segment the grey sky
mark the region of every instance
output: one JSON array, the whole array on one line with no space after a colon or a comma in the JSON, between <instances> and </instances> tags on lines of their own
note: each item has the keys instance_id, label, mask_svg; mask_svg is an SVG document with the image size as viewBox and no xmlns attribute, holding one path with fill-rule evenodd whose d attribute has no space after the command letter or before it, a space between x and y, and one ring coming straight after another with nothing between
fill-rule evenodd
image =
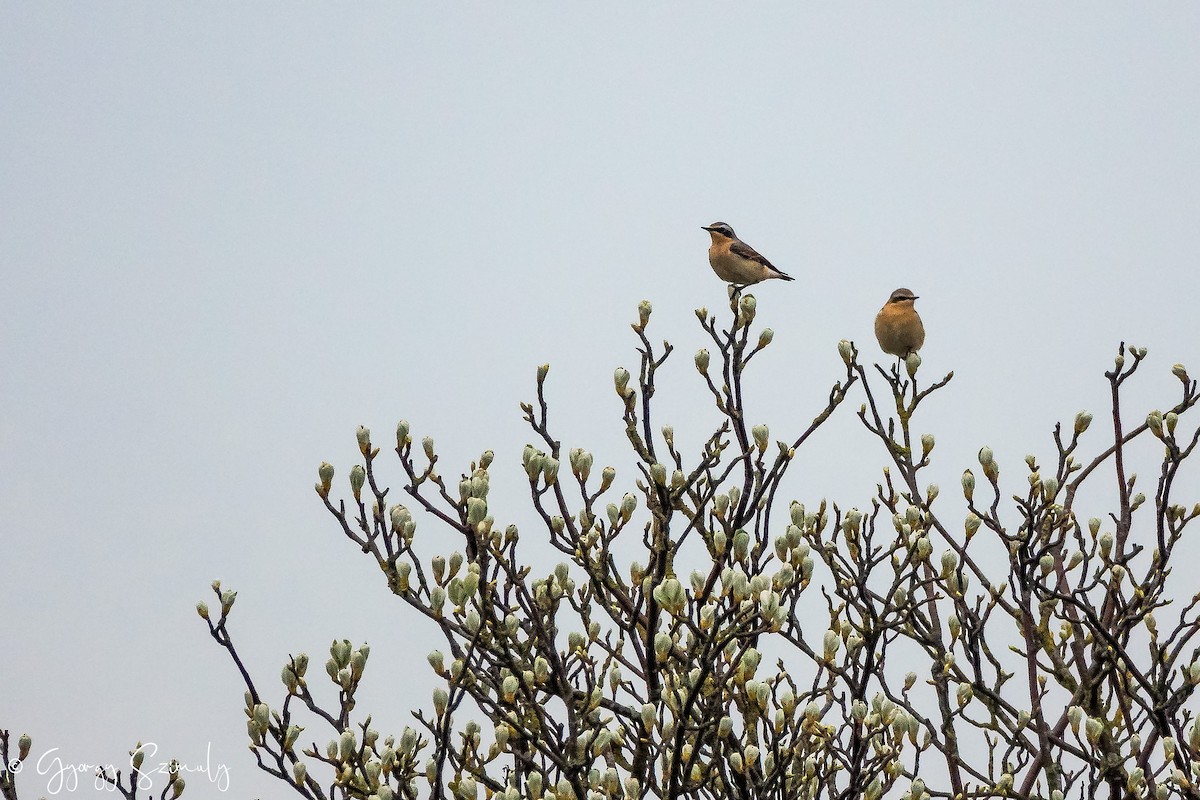
<instances>
[{"instance_id":1,"label":"grey sky","mask_svg":"<svg viewBox=\"0 0 1200 800\"><path fill-rule=\"evenodd\" d=\"M1015 472L1025 452L1050 453L1049 428L1084 407L1104 412L1104 372L1122 338L1152 351L1134 419L1176 397L1172 362L1200 366L1194 307L1200 287L1200 7L1193 4L825 4L612 6L77 4L9 2L0 7L0 368L5 386L0 404L0 598L7 655L0 670L0 725L33 734L36 754L57 746L68 762L119 761L139 737L188 763L228 764L234 797L279 794L246 753L239 680L192 610L214 577L240 592L232 628L269 693L287 653L306 650L321 662L332 637L372 642L365 702L381 730L400 730L410 707L429 705L428 630L387 592L374 567L338 536L311 489L321 459L337 464L339 492L355 455L354 426L366 423L386 443L398 418L437 438L447 476L489 446L498 452L496 515L532 523L519 492L520 413L539 363L551 362L551 401L562 440L595 449L597 463L626 464L611 369L636 361L628 325L641 298L654 302L653 338L679 346L658 414L697 442L714 418L690 362L703 341L691 309L722 305L726 291L707 266L704 225L721 218L798 281L759 287L759 318L778 333L752 382L760 418L781 434L806 425L838 373L837 340L851 337L875 360L870 321L894 287L914 288L927 329L926 370L957 375L921 422L939 437L938 472L950 486L984 442ZM865 505L884 459L853 419L854 399L796 467L795 496ZM202 774L189 780L189 796L216 795ZM46 776L24 775L26 793L47 793ZM436 542L437 526L423 518L418 534Z\"/></svg>"}]
</instances>

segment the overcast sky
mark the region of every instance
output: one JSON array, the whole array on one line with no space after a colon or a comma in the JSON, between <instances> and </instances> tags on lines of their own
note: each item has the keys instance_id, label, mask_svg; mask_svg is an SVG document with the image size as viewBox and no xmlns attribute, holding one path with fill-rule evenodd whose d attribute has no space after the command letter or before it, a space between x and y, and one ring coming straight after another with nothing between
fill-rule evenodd
<instances>
[{"instance_id":1,"label":"overcast sky","mask_svg":"<svg viewBox=\"0 0 1200 800\"><path fill-rule=\"evenodd\" d=\"M5 655L0 671L0 726L33 734L35 757L57 748L64 763L119 763L138 738L191 765L227 766L231 797L278 796L282 787L256 772L246 747L240 680L193 611L215 577L239 591L231 632L272 698L286 654L307 650L319 668L334 637L373 645L359 710L395 733L429 700L431 631L387 591L376 566L341 538L311 489L321 460L335 462L342 494L360 423L385 444L399 418L436 439L449 477L485 448L495 449L492 508L498 519L533 525L520 491L521 401L531 398L536 365L549 361L552 419L565 446L589 446L599 464L629 465L611 371L637 362L629 325L642 298L655 304L652 338L677 344L657 418L674 423L693 451L716 419L690 361L704 341L691 310L721 307L726 290L707 265L705 225L723 219L797 281L759 286L759 319L777 333L750 380L752 414L781 438L808 425L840 371L836 342L852 338L875 361L872 317L895 287L913 288L928 332L924 370L957 375L918 422L939 438L933 477L951 487L983 443L1017 476L1025 452L1051 455L1050 428L1082 408L1104 413L1106 370L1121 340L1151 348L1130 419L1177 399L1173 362L1200 367L1195 308L1200 289L1200 6L1189 4L1010 3L661 5L363 4L73 4L7 1L0 6L0 528L0 603ZM854 420L855 396L795 464L789 496L866 507L885 455ZM48 775L24 774L22 795L65 793ZM189 797L219 796L201 773L189 778ZM446 532L420 518L427 554Z\"/></svg>"}]
</instances>

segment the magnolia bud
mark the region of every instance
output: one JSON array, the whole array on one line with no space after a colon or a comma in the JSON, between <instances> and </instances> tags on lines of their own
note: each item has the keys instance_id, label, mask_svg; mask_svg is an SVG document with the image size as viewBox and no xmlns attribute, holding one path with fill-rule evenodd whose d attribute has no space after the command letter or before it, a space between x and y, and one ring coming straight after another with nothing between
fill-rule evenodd
<instances>
[{"instance_id":1,"label":"magnolia bud","mask_svg":"<svg viewBox=\"0 0 1200 800\"><path fill-rule=\"evenodd\" d=\"M975 486L975 479L973 474L970 469L964 471L961 481L964 497L968 502L973 502L973 497Z\"/></svg>"},{"instance_id":2,"label":"magnolia bud","mask_svg":"<svg viewBox=\"0 0 1200 800\"><path fill-rule=\"evenodd\" d=\"M432 461L434 457L434 439L428 436L423 438L422 443L423 450L427 458Z\"/></svg>"},{"instance_id":3,"label":"magnolia bud","mask_svg":"<svg viewBox=\"0 0 1200 800\"><path fill-rule=\"evenodd\" d=\"M754 320L756 312L756 299L753 294L748 294L741 297L738 311L739 320L742 325L747 325Z\"/></svg>"},{"instance_id":4,"label":"magnolia bud","mask_svg":"<svg viewBox=\"0 0 1200 800\"><path fill-rule=\"evenodd\" d=\"M549 364L543 364L538 366L536 376L537 382L540 384L544 382L550 368Z\"/></svg>"},{"instance_id":5,"label":"magnolia bud","mask_svg":"<svg viewBox=\"0 0 1200 800\"><path fill-rule=\"evenodd\" d=\"M1114 542L1113 534L1109 532L1105 532L1099 536L1099 544L1101 557L1106 560L1109 558Z\"/></svg>"},{"instance_id":6,"label":"magnolia bud","mask_svg":"<svg viewBox=\"0 0 1200 800\"><path fill-rule=\"evenodd\" d=\"M616 392L619 396L624 397L626 393L626 389L630 378L630 374L626 368L618 367L614 372L614 385Z\"/></svg>"},{"instance_id":7,"label":"magnolia bud","mask_svg":"<svg viewBox=\"0 0 1200 800\"><path fill-rule=\"evenodd\" d=\"M913 351L906 356L905 361L906 371L910 378L914 378L922 362L921 357L918 352Z\"/></svg>"},{"instance_id":8,"label":"magnolia bud","mask_svg":"<svg viewBox=\"0 0 1200 800\"><path fill-rule=\"evenodd\" d=\"M1077 705L1073 705L1068 708L1067 717L1073 732L1078 735L1080 725L1084 718L1084 713L1082 708Z\"/></svg>"},{"instance_id":9,"label":"magnolia bud","mask_svg":"<svg viewBox=\"0 0 1200 800\"><path fill-rule=\"evenodd\" d=\"M926 457L934 448L935 444L935 437L931 434L927 433L921 435L922 454L922 458Z\"/></svg>"},{"instance_id":10,"label":"magnolia bud","mask_svg":"<svg viewBox=\"0 0 1200 800\"><path fill-rule=\"evenodd\" d=\"M356 438L361 452L367 456L370 452L371 446L369 429L360 425L356 431Z\"/></svg>"},{"instance_id":11,"label":"magnolia bud","mask_svg":"<svg viewBox=\"0 0 1200 800\"><path fill-rule=\"evenodd\" d=\"M769 435L769 430L768 426L764 424L752 426L752 436L760 452L765 452L768 443Z\"/></svg>"},{"instance_id":12,"label":"magnolia bud","mask_svg":"<svg viewBox=\"0 0 1200 800\"><path fill-rule=\"evenodd\" d=\"M332 480L334 476L334 467L327 462L322 462L318 470L321 483L321 488L326 495L330 488Z\"/></svg>"},{"instance_id":13,"label":"magnolia bud","mask_svg":"<svg viewBox=\"0 0 1200 800\"><path fill-rule=\"evenodd\" d=\"M447 709L449 700L449 696L446 690L441 687L434 688L433 697L434 709L437 717L442 717Z\"/></svg>"},{"instance_id":14,"label":"magnolia bud","mask_svg":"<svg viewBox=\"0 0 1200 800\"><path fill-rule=\"evenodd\" d=\"M1093 416L1089 411L1079 411L1075 417L1074 422L1074 431L1077 435L1085 432L1092 422Z\"/></svg>"},{"instance_id":15,"label":"magnolia bud","mask_svg":"<svg viewBox=\"0 0 1200 800\"><path fill-rule=\"evenodd\" d=\"M653 704L647 703L642 706L640 714L643 725L646 730L650 731L654 729L656 718L656 710Z\"/></svg>"},{"instance_id":16,"label":"magnolia bud","mask_svg":"<svg viewBox=\"0 0 1200 800\"><path fill-rule=\"evenodd\" d=\"M1163 421L1163 416L1160 411L1154 410L1147 416L1146 423L1155 437L1162 439L1163 435L1162 425Z\"/></svg>"},{"instance_id":17,"label":"magnolia bud","mask_svg":"<svg viewBox=\"0 0 1200 800\"><path fill-rule=\"evenodd\" d=\"M637 497L631 493L626 493L623 498L620 509L621 518L624 522L628 522L637 506Z\"/></svg>"},{"instance_id":18,"label":"magnolia bud","mask_svg":"<svg viewBox=\"0 0 1200 800\"><path fill-rule=\"evenodd\" d=\"M854 345L848 340L843 339L838 342L838 352L843 361L847 366L851 364L854 354Z\"/></svg>"},{"instance_id":19,"label":"magnolia bud","mask_svg":"<svg viewBox=\"0 0 1200 800\"><path fill-rule=\"evenodd\" d=\"M548 455L543 461L542 468L542 474L547 486L553 485L556 481L560 464L558 460Z\"/></svg>"},{"instance_id":20,"label":"magnolia bud","mask_svg":"<svg viewBox=\"0 0 1200 800\"><path fill-rule=\"evenodd\" d=\"M208 606L205 602L201 601L197 603L196 608L198 615L205 620L209 619L209 610Z\"/></svg>"},{"instance_id":21,"label":"magnolia bud","mask_svg":"<svg viewBox=\"0 0 1200 800\"><path fill-rule=\"evenodd\" d=\"M18 761L22 761L28 757L32 743L31 737L27 733L21 735L18 740ZM4 765L6 769L10 765Z\"/></svg>"},{"instance_id":22,"label":"magnolia bud","mask_svg":"<svg viewBox=\"0 0 1200 800\"><path fill-rule=\"evenodd\" d=\"M702 374L706 374L708 370L710 358L709 351L706 349L701 349L696 354L694 358L696 369Z\"/></svg>"},{"instance_id":23,"label":"magnolia bud","mask_svg":"<svg viewBox=\"0 0 1200 800\"><path fill-rule=\"evenodd\" d=\"M657 486L665 486L667 481L666 469L665 466L660 463L653 463L649 469L649 473L652 480Z\"/></svg>"},{"instance_id":24,"label":"magnolia bud","mask_svg":"<svg viewBox=\"0 0 1200 800\"><path fill-rule=\"evenodd\" d=\"M652 311L652 304L647 300L643 300L638 304L639 324L642 329L648 324Z\"/></svg>"},{"instance_id":25,"label":"magnolia bud","mask_svg":"<svg viewBox=\"0 0 1200 800\"><path fill-rule=\"evenodd\" d=\"M1189 376L1184 365L1178 363L1173 365L1172 370L1172 374L1176 376L1179 380L1185 384L1185 385L1189 383Z\"/></svg>"},{"instance_id":26,"label":"magnolia bud","mask_svg":"<svg viewBox=\"0 0 1200 800\"><path fill-rule=\"evenodd\" d=\"M601 475L601 484L600 491L602 492L607 490L611 485L615 478L616 472L614 468L610 466L603 468Z\"/></svg>"},{"instance_id":27,"label":"magnolia bud","mask_svg":"<svg viewBox=\"0 0 1200 800\"><path fill-rule=\"evenodd\" d=\"M824 634L823 643L823 653L825 662L831 662L836 655L841 645L841 640L839 635L833 630L829 630Z\"/></svg>"}]
</instances>

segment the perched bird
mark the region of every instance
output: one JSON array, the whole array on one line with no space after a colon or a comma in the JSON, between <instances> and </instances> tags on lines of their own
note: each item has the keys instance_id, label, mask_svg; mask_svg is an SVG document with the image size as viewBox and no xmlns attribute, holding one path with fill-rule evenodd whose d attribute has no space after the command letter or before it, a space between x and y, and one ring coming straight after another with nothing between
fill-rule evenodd
<instances>
[{"instance_id":1,"label":"perched bird","mask_svg":"<svg viewBox=\"0 0 1200 800\"><path fill-rule=\"evenodd\" d=\"M904 358L910 353L920 349L925 339L925 331L920 317L914 307L914 301L919 298L908 289L900 288L893 292L875 318L875 333L881 349L886 353Z\"/></svg>"},{"instance_id":2,"label":"perched bird","mask_svg":"<svg viewBox=\"0 0 1200 800\"><path fill-rule=\"evenodd\" d=\"M701 227L710 233L712 243L708 251L710 264L715 272L722 280L738 285L747 285L774 278L790 281L794 279L774 266L764 257L747 244L738 239L732 228L725 222L715 222L708 226Z\"/></svg>"}]
</instances>

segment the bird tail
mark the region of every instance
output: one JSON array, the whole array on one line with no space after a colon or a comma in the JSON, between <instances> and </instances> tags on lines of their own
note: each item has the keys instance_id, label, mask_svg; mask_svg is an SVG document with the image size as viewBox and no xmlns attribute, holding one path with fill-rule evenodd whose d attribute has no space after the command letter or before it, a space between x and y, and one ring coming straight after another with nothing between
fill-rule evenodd
<instances>
[{"instance_id":1,"label":"bird tail","mask_svg":"<svg viewBox=\"0 0 1200 800\"><path fill-rule=\"evenodd\" d=\"M775 277L787 281L791 281L795 280L793 277L775 268Z\"/></svg>"}]
</instances>

